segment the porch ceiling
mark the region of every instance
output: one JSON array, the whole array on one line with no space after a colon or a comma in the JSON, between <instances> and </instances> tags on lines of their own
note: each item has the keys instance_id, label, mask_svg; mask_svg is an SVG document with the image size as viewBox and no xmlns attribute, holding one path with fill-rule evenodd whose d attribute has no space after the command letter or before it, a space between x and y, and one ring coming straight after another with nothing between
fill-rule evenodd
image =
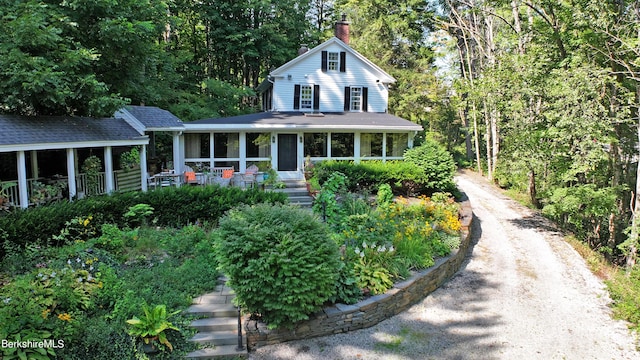
<instances>
[{"instance_id":1,"label":"porch ceiling","mask_svg":"<svg viewBox=\"0 0 640 360\"><path fill-rule=\"evenodd\" d=\"M184 123L186 131L247 130L314 130L385 131L395 132L416 131L422 131L422 126L396 116L385 113L371 113L367 112L357 113L322 113L316 114L296 112L262 112L258 113L231 117L206 119Z\"/></svg>"},{"instance_id":2,"label":"porch ceiling","mask_svg":"<svg viewBox=\"0 0 640 360\"><path fill-rule=\"evenodd\" d=\"M108 118L99 119L67 116L39 116L35 117L7 115L0 115L0 152L6 152L24 150L36 150L70 148L139 145L148 144L149 140L147 136L142 136L122 119Z\"/></svg>"}]
</instances>

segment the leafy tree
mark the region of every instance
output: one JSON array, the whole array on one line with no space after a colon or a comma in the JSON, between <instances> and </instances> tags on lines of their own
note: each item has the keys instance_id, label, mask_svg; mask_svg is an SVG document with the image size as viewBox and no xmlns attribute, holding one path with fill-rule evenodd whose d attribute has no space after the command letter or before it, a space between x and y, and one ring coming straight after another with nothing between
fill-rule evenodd
<instances>
[{"instance_id":1,"label":"leafy tree","mask_svg":"<svg viewBox=\"0 0 640 360\"><path fill-rule=\"evenodd\" d=\"M72 36L77 25L68 15L68 11L61 5L32 0L23 2L7 1L0 1L0 42L0 111L5 113L29 115L55 115L70 114L98 116L110 114L124 103L122 98L110 92L108 85L99 80L92 69L100 55L93 49L85 46Z\"/></svg>"}]
</instances>

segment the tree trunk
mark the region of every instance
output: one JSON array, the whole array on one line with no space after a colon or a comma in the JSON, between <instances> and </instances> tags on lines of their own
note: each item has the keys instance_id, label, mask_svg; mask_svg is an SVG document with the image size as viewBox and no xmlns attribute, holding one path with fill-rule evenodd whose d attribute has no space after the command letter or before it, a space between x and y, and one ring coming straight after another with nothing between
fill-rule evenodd
<instances>
[{"instance_id":1,"label":"tree trunk","mask_svg":"<svg viewBox=\"0 0 640 360\"><path fill-rule=\"evenodd\" d=\"M475 147L476 159L477 170L481 175L483 174L483 170L481 165L480 142L479 137L477 117L477 111L474 103L473 102L472 107L472 112L474 127L474 143Z\"/></svg>"},{"instance_id":2,"label":"tree trunk","mask_svg":"<svg viewBox=\"0 0 640 360\"><path fill-rule=\"evenodd\" d=\"M626 258L626 270L629 275L637 260L639 232L640 228L640 163L638 167L637 165L634 202L632 212L632 217L631 232L629 236L629 243L628 252ZM639 144L640 142L640 116L638 117L637 132L637 138ZM640 88L638 88L637 98L640 98Z\"/></svg>"},{"instance_id":3,"label":"tree trunk","mask_svg":"<svg viewBox=\"0 0 640 360\"><path fill-rule=\"evenodd\" d=\"M486 152L487 168L487 176L490 181L493 181L493 166L492 159L493 161L492 140L492 129L490 117L488 113L487 106L486 102L483 104L484 108L485 130L486 130L485 137Z\"/></svg>"},{"instance_id":4,"label":"tree trunk","mask_svg":"<svg viewBox=\"0 0 640 360\"><path fill-rule=\"evenodd\" d=\"M537 198L537 193L535 175L536 175L534 170L530 168L529 175L529 180L528 191L531 204L537 208L540 208L540 204Z\"/></svg>"}]
</instances>

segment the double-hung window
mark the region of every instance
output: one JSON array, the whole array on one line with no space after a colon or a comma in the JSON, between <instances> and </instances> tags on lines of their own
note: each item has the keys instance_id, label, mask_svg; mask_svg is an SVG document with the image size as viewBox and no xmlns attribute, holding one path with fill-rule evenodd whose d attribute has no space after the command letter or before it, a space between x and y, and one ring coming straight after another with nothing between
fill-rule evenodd
<instances>
[{"instance_id":1,"label":"double-hung window","mask_svg":"<svg viewBox=\"0 0 640 360\"><path fill-rule=\"evenodd\" d=\"M349 87L345 87L344 97L344 111L361 112L368 112L368 88L360 86L351 86Z\"/></svg>"},{"instance_id":2,"label":"double-hung window","mask_svg":"<svg viewBox=\"0 0 640 360\"><path fill-rule=\"evenodd\" d=\"M328 70L333 71L338 71L339 67L339 53L337 52L328 52Z\"/></svg>"},{"instance_id":3,"label":"double-hung window","mask_svg":"<svg viewBox=\"0 0 640 360\"><path fill-rule=\"evenodd\" d=\"M294 87L293 110L311 110L315 111L320 109L320 89L319 85L306 85L296 84Z\"/></svg>"},{"instance_id":4,"label":"double-hung window","mask_svg":"<svg viewBox=\"0 0 640 360\"><path fill-rule=\"evenodd\" d=\"M353 111L361 111L362 109L362 87L351 87L350 92L351 90L350 103L350 110Z\"/></svg>"},{"instance_id":5,"label":"double-hung window","mask_svg":"<svg viewBox=\"0 0 640 360\"><path fill-rule=\"evenodd\" d=\"M313 90L312 86L306 85L301 85L300 90L300 108L303 109L312 109L313 99Z\"/></svg>"}]
</instances>

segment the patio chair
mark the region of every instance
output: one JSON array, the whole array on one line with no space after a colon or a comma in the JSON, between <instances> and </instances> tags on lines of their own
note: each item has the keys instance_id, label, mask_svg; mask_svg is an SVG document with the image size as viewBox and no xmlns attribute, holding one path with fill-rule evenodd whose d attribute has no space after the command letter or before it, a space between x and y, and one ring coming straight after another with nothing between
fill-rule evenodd
<instances>
[{"instance_id":1,"label":"patio chair","mask_svg":"<svg viewBox=\"0 0 640 360\"><path fill-rule=\"evenodd\" d=\"M252 187L257 184L256 175L258 171L258 167L255 165L251 165L246 169L244 174L242 174L242 180L245 188L250 187Z\"/></svg>"},{"instance_id":2,"label":"patio chair","mask_svg":"<svg viewBox=\"0 0 640 360\"><path fill-rule=\"evenodd\" d=\"M184 176L185 184L197 185L199 183L198 182L195 171L190 167L189 166L185 166Z\"/></svg>"}]
</instances>

